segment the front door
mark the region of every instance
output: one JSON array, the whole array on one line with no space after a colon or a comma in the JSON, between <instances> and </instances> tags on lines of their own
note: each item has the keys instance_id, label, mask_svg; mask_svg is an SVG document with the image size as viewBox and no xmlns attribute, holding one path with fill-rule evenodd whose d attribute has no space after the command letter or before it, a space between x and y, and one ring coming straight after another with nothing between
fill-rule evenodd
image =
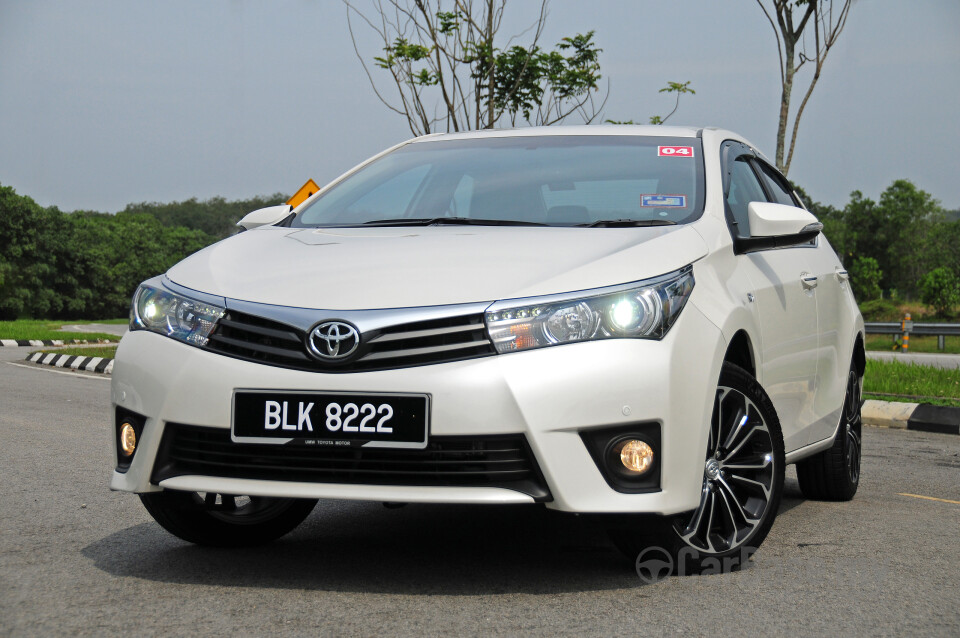
<instances>
[{"instance_id":1,"label":"front door","mask_svg":"<svg viewBox=\"0 0 960 638\"><path fill-rule=\"evenodd\" d=\"M815 273L811 261L811 247L803 245L748 253L737 256L753 284L751 308L757 317L761 332L760 354L757 375L776 409L783 431L785 447L788 452L801 447L808 442L810 427L816 420L815 407L818 342L818 323ZM724 147L724 184L728 219L733 233L741 237L750 237L747 207L751 201L771 201L761 182L760 169L751 150L739 143Z\"/></svg>"}]
</instances>

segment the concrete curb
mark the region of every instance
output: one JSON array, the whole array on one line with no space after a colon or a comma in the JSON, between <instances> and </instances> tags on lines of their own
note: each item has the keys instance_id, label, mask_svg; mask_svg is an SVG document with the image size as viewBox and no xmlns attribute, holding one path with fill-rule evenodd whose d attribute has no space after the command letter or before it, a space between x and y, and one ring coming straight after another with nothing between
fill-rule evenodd
<instances>
[{"instance_id":1,"label":"concrete curb","mask_svg":"<svg viewBox=\"0 0 960 638\"><path fill-rule=\"evenodd\" d=\"M866 425L891 428L906 429L910 416L919 405L918 403L909 403L891 402L876 400L866 400L862 407L862 421Z\"/></svg>"},{"instance_id":2,"label":"concrete curb","mask_svg":"<svg viewBox=\"0 0 960 638\"><path fill-rule=\"evenodd\" d=\"M28 347L59 346L77 344L112 344L119 343L115 341L93 340L80 340L76 339L64 340L24 340L0 339L0 347Z\"/></svg>"},{"instance_id":3,"label":"concrete curb","mask_svg":"<svg viewBox=\"0 0 960 638\"><path fill-rule=\"evenodd\" d=\"M64 355L53 353L45 353L39 352L30 354L26 357L26 361L63 368L87 371L106 374L111 374L114 360L111 358L91 357L87 357L76 355Z\"/></svg>"},{"instance_id":4,"label":"concrete curb","mask_svg":"<svg viewBox=\"0 0 960 638\"><path fill-rule=\"evenodd\" d=\"M874 400L866 400L862 408L862 418L865 425L960 435L960 408L935 406L928 404L890 402Z\"/></svg>"}]
</instances>

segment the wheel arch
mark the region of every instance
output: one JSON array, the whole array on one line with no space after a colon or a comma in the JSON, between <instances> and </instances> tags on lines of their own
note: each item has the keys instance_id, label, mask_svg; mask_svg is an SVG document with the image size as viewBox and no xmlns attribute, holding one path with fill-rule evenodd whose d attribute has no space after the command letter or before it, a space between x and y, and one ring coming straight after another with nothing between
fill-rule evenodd
<instances>
[{"instance_id":1,"label":"wheel arch","mask_svg":"<svg viewBox=\"0 0 960 638\"><path fill-rule=\"evenodd\" d=\"M853 365L855 365L858 374L861 378L865 375L866 357L865 352L864 337L862 332L858 332L855 340L852 357Z\"/></svg>"},{"instance_id":2,"label":"wheel arch","mask_svg":"<svg viewBox=\"0 0 960 638\"><path fill-rule=\"evenodd\" d=\"M747 331L743 329L738 329L728 343L724 358L724 362L730 362L746 370L752 377L757 378L757 370L755 353L752 341Z\"/></svg>"}]
</instances>

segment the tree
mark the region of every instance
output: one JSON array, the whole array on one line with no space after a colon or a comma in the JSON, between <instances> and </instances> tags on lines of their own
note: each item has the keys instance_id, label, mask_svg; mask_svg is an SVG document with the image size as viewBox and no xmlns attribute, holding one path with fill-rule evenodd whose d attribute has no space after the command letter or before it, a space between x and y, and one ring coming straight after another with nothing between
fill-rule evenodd
<instances>
[{"instance_id":1,"label":"tree","mask_svg":"<svg viewBox=\"0 0 960 638\"><path fill-rule=\"evenodd\" d=\"M851 281L856 298L861 302L869 301L880 298L881 294L880 282L882 275L878 262L871 257L859 257L854 262L850 270Z\"/></svg>"},{"instance_id":2,"label":"tree","mask_svg":"<svg viewBox=\"0 0 960 638\"><path fill-rule=\"evenodd\" d=\"M165 226L179 226L199 230L217 239L225 238L237 232L236 222L253 210L283 203L289 197L279 193L267 197L259 196L244 200L227 200L222 197L214 197L207 200L199 201L195 198L177 202L161 203L148 203L144 202L128 204L124 209L123 213L145 213L154 217Z\"/></svg>"},{"instance_id":3,"label":"tree","mask_svg":"<svg viewBox=\"0 0 960 638\"><path fill-rule=\"evenodd\" d=\"M657 125L662 125L677 111L681 95L686 93L695 94L695 91L689 87L691 80L683 83L670 81L667 86L659 90L660 93L676 93L676 101L673 110L666 116L662 118L657 115L650 117L650 124Z\"/></svg>"},{"instance_id":4,"label":"tree","mask_svg":"<svg viewBox=\"0 0 960 638\"><path fill-rule=\"evenodd\" d=\"M823 233L826 237L842 262L846 264L852 256L848 248L849 239L846 225L843 216L843 211L831 205L816 201L798 184L790 182L791 187L796 195L800 198L807 210L816 216L823 225Z\"/></svg>"},{"instance_id":5,"label":"tree","mask_svg":"<svg viewBox=\"0 0 960 638\"><path fill-rule=\"evenodd\" d=\"M945 267L938 267L925 275L920 282L922 301L932 307L937 315L945 318L950 316L954 307L960 304L960 281L952 271Z\"/></svg>"},{"instance_id":6,"label":"tree","mask_svg":"<svg viewBox=\"0 0 960 638\"><path fill-rule=\"evenodd\" d=\"M0 291L0 319L15 319L29 309L37 307L47 310L53 296L47 285L47 280L53 271L52 256L45 245L49 229L56 224L55 220L31 198L18 195L12 187L0 186L0 275L3 281Z\"/></svg>"},{"instance_id":7,"label":"tree","mask_svg":"<svg viewBox=\"0 0 960 638\"><path fill-rule=\"evenodd\" d=\"M696 92L690 87L691 81L683 82L679 82L669 81L666 87L659 90L659 93L676 93L676 100L673 110L667 115L663 117L656 115L650 117L648 122L652 125L662 125L677 111L681 95L686 93L695 94ZM607 119L606 123L621 125L632 125L636 123L633 120L621 121Z\"/></svg>"},{"instance_id":8,"label":"tree","mask_svg":"<svg viewBox=\"0 0 960 638\"><path fill-rule=\"evenodd\" d=\"M799 125L803 112L820 77L827 55L838 39L848 18L852 0L838 0L836 11L833 0L772 0L772 11L776 18L776 23L763 0L756 0L774 31L777 43L781 81L781 101L778 122L776 153L775 162L784 175L788 174L795 148ZM789 149L784 160L786 133L789 126L790 108L795 74L808 63L813 64L813 75L793 120Z\"/></svg>"},{"instance_id":9,"label":"tree","mask_svg":"<svg viewBox=\"0 0 960 638\"><path fill-rule=\"evenodd\" d=\"M521 121L536 125L551 125L577 115L585 124L594 121L606 100L607 90L599 104L595 100L600 79L599 50L593 40L593 31L562 38L553 50L544 50L539 43L547 16L547 0L542 1L536 22L523 33L533 32L528 46L511 44L523 34L512 37L501 48L498 37L507 0L484 0L477 5L471 0L384 0L373 0L369 16L349 0L345 0L348 26L356 54L377 97L391 110L406 117L413 135L489 128L505 121L512 126ZM387 71L396 96L389 99L359 49L352 20L357 17L373 31L382 44L383 55L374 57L372 66Z\"/></svg>"},{"instance_id":10,"label":"tree","mask_svg":"<svg viewBox=\"0 0 960 638\"><path fill-rule=\"evenodd\" d=\"M30 198L16 194L13 188L0 186L0 320L24 317L60 319L119 317L126 314L131 296L138 283L163 272L188 255L213 242L215 238L199 230L176 226L165 226L155 216L139 212L123 212L113 215L88 211L64 213L54 207L43 208Z\"/></svg>"},{"instance_id":11,"label":"tree","mask_svg":"<svg viewBox=\"0 0 960 638\"><path fill-rule=\"evenodd\" d=\"M921 277L943 263L942 257L935 248L936 244L935 238L942 226L943 210L938 201L930 194L918 188L910 180L898 179L882 192L877 204L877 214L885 228L884 233L886 242L885 271L889 276L889 286L901 291L909 291L915 294Z\"/></svg>"},{"instance_id":12,"label":"tree","mask_svg":"<svg viewBox=\"0 0 960 638\"><path fill-rule=\"evenodd\" d=\"M824 232L844 263L851 267L856 258L869 257L876 261L882 274L879 287L910 297L919 293L919 282L923 275L940 266L956 270L960 264L960 223L948 220L938 201L908 180L896 180L883 191L877 202L858 191L853 192L847 205L841 210L811 201L799 187L794 187L810 209L824 224Z\"/></svg>"}]
</instances>

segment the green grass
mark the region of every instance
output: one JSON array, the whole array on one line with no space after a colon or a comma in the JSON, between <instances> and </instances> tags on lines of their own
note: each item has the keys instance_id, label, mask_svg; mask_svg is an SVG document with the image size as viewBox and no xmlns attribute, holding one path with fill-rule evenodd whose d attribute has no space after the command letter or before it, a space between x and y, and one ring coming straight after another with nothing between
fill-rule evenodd
<instances>
[{"instance_id":1,"label":"green grass","mask_svg":"<svg viewBox=\"0 0 960 638\"><path fill-rule=\"evenodd\" d=\"M78 321L21 319L14 321L0 321L0 338L5 339L28 340L68 340L72 339L118 341L118 336L105 333L82 333L62 331L60 327L64 325L97 323L114 324L124 324L129 320L123 319L116 319L91 321L87 320Z\"/></svg>"},{"instance_id":2,"label":"green grass","mask_svg":"<svg viewBox=\"0 0 960 638\"><path fill-rule=\"evenodd\" d=\"M881 400L911 402L960 407L960 369L943 369L895 361L881 361L867 359L864 381L864 398L875 398Z\"/></svg>"},{"instance_id":3,"label":"green grass","mask_svg":"<svg viewBox=\"0 0 960 638\"><path fill-rule=\"evenodd\" d=\"M74 355L90 357L114 358L117 350L117 346L95 346L93 347L65 347L53 349L40 350L39 352L47 353L62 354L70 356Z\"/></svg>"},{"instance_id":4,"label":"green grass","mask_svg":"<svg viewBox=\"0 0 960 638\"><path fill-rule=\"evenodd\" d=\"M936 336L910 336L908 352L960 354L960 337L952 336L945 337L945 349L941 351L937 347L938 341ZM882 335L874 334L866 336L866 349L876 351L893 351L895 345L892 335Z\"/></svg>"}]
</instances>

